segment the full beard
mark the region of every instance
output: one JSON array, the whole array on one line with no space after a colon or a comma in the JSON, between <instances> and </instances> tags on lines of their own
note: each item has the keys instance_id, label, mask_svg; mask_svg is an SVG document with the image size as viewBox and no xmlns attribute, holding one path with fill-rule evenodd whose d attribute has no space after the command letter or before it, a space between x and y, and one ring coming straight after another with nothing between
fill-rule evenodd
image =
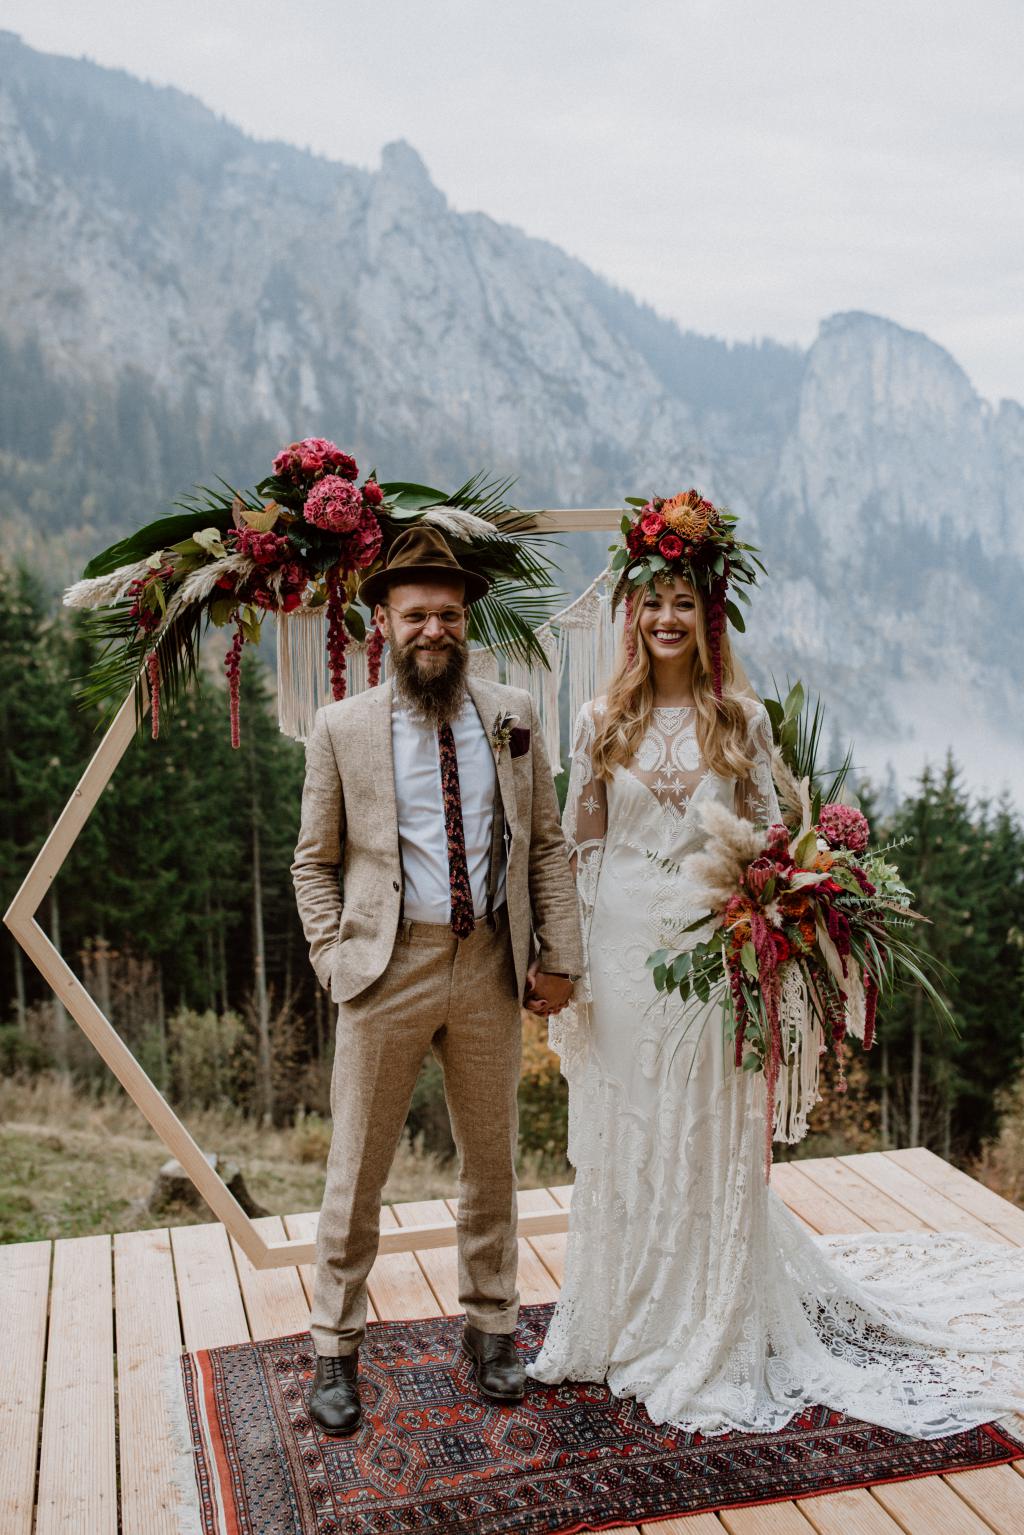
<instances>
[{"instance_id":1,"label":"full beard","mask_svg":"<svg viewBox=\"0 0 1024 1535\"><path fill-rule=\"evenodd\" d=\"M401 647L390 645L390 660L397 691L404 701L434 726L451 722L459 712L465 699L469 649L465 641L448 638L438 645L426 647L414 640ZM423 667L416 656L426 650L446 657L444 665Z\"/></svg>"}]
</instances>

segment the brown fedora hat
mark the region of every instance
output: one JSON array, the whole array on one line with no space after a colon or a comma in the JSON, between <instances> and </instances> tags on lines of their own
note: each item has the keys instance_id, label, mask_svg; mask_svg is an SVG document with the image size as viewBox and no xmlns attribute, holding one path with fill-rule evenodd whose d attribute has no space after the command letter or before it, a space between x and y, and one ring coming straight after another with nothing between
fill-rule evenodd
<instances>
[{"instance_id":1,"label":"brown fedora hat","mask_svg":"<svg viewBox=\"0 0 1024 1535\"><path fill-rule=\"evenodd\" d=\"M483 597L490 587L488 578L459 565L448 543L437 529L420 521L397 537L389 549L385 565L360 583L359 599L371 608L384 601L391 586L401 581L428 580L433 577L444 580L461 579L465 584L465 603L472 603Z\"/></svg>"}]
</instances>

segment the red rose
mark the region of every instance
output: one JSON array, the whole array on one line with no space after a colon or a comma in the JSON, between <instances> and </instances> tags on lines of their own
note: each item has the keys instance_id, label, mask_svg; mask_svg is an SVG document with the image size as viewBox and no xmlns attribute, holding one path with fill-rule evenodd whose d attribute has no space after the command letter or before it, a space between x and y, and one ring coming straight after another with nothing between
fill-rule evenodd
<instances>
[{"instance_id":1,"label":"red rose","mask_svg":"<svg viewBox=\"0 0 1024 1535\"><path fill-rule=\"evenodd\" d=\"M683 543L679 536L670 532L661 537L658 544L659 551L667 560L677 560L683 553Z\"/></svg>"},{"instance_id":2,"label":"red rose","mask_svg":"<svg viewBox=\"0 0 1024 1535\"><path fill-rule=\"evenodd\" d=\"M634 525L629 531L626 536L626 545L629 552L634 555L638 554L643 551L645 544L644 537L638 525Z\"/></svg>"},{"instance_id":3,"label":"red rose","mask_svg":"<svg viewBox=\"0 0 1024 1535\"><path fill-rule=\"evenodd\" d=\"M375 481L371 480L366 482L362 488L362 492L364 503L371 506L375 506L381 504L384 498L380 485Z\"/></svg>"},{"instance_id":4,"label":"red rose","mask_svg":"<svg viewBox=\"0 0 1024 1535\"><path fill-rule=\"evenodd\" d=\"M666 526L664 519L659 513L652 512L642 518L639 525L642 532L649 541L656 541L665 530Z\"/></svg>"}]
</instances>

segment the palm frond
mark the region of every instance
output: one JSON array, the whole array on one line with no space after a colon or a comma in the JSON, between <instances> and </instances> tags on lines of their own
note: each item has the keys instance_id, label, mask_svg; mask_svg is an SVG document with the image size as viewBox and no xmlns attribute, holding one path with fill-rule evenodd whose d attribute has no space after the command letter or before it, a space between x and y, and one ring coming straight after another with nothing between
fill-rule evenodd
<instances>
[{"instance_id":1,"label":"palm frond","mask_svg":"<svg viewBox=\"0 0 1024 1535\"><path fill-rule=\"evenodd\" d=\"M469 637L526 663L548 665L546 656L533 631L552 617L562 596L555 583L556 570L545 551L552 545L549 536L531 530L531 516L517 509L507 499L513 478L489 478L481 471L450 493L408 482L382 483L384 495L400 514L400 526L434 508L466 511L493 528L492 537L474 527L472 536L445 528L445 537L460 564L489 578L491 585L488 593L471 607Z\"/></svg>"},{"instance_id":2,"label":"palm frond","mask_svg":"<svg viewBox=\"0 0 1024 1535\"><path fill-rule=\"evenodd\" d=\"M822 804L832 802L840 796L852 770L853 748L851 743L837 767L824 767L820 761L825 718L825 711L819 694L811 702L800 681L788 686L784 697L773 677L773 695L766 695L763 701L772 725L773 738L787 768L798 781L806 777L809 782L811 797L820 794Z\"/></svg>"},{"instance_id":3,"label":"palm frond","mask_svg":"<svg viewBox=\"0 0 1024 1535\"><path fill-rule=\"evenodd\" d=\"M217 526L223 535L232 524L231 507L236 493L228 486L229 495L198 486L195 494L185 494L171 504L178 510L168 511L125 538L109 546L91 559L83 571L83 579L107 574L121 566L142 559L158 550L182 541L204 526ZM253 505L252 501L243 496L246 505Z\"/></svg>"}]
</instances>

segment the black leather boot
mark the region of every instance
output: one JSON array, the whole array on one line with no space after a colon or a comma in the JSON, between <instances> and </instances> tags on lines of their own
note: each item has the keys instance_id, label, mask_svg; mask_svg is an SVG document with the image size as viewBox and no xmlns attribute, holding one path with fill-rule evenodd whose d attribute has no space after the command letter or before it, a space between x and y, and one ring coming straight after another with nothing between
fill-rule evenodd
<instances>
[{"instance_id":1,"label":"black leather boot","mask_svg":"<svg viewBox=\"0 0 1024 1535\"><path fill-rule=\"evenodd\" d=\"M308 1404L310 1414L317 1425L327 1434L341 1436L353 1433L361 1421L361 1407L358 1389L358 1351L351 1354L335 1357L317 1355L316 1372Z\"/></svg>"},{"instance_id":2,"label":"black leather boot","mask_svg":"<svg viewBox=\"0 0 1024 1535\"><path fill-rule=\"evenodd\" d=\"M513 1334L495 1334L483 1332L467 1323L464 1328L461 1346L472 1362L475 1379L481 1394L490 1399L501 1402L517 1402L523 1399L525 1385L525 1371L519 1360Z\"/></svg>"}]
</instances>

